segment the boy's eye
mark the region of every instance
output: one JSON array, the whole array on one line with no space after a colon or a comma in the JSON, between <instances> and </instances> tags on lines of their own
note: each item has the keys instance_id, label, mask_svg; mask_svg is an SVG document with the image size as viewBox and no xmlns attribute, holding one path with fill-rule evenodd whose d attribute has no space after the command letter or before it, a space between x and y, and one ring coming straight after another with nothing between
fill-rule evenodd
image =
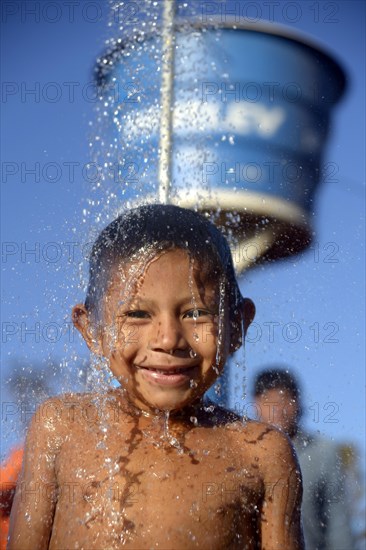
<instances>
[{"instance_id":1,"label":"boy's eye","mask_svg":"<svg viewBox=\"0 0 366 550\"><path fill-rule=\"evenodd\" d=\"M145 319L150 317L148 312L141 310L133 310L126 312L124 315L125 317L137 319Z\"/></svg>"},{"instance_id":2,"label":"boy's eye","mask_svg":"<svg viewBox=\"0 0 366 550\"><path fill-rule=\"evenodd\" d=\"M187 318L197 320L203 317L212 316L212 312L202 309L192 309L194 310L190 310L184 314L184 317Z\"/></svg>"}]
</instances>

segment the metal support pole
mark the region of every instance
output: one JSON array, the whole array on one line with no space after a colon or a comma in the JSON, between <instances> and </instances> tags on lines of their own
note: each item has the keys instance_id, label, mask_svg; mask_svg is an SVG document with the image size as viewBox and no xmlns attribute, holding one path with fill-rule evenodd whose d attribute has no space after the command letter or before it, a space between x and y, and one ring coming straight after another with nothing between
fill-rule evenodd
<instances>
[{"instance_id":1,"label":"metal support pole","mask_svg":"<svg viewBox=\"0 0 366 550\"><path fill-rule=\"evenodd\" d=\"M162 74L161 97L160 135L159 146L159 201L164 204L169 203L169 189L171 181L171 160L172 138L172 109L174 86L174 63L175 35L174 28L175 0L164 0L163 13L162 38Z\"/></svg>"}]
</instances>

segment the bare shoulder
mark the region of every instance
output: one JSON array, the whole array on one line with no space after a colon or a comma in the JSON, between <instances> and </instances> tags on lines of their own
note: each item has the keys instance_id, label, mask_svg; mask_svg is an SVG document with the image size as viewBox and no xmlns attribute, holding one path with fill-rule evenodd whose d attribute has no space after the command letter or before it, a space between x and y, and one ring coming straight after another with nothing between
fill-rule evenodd
<instances>
[{"instance_id":1,"label":"bare shoulder","mask_svg":"<svg viewBox=\"0 0 366 550\"><path fill-rule=\"evenodd\" d=\"M245 451L254 457L259 462L262 471L270 470L273 474L275 470L287 469L288 470L299 470L296 454L292 444L290 440L286 434L280 430L267 424L251 420L244 423L234 423L230 426L239 434L237 438L239 443Z\"/></svg>"},{"instance_id":2,"label":"bare shoulder","mask_svg":"<svg viewBox=\"0 0 366 550\"><path fill-rule=\"evenodd\" d=\"M91 416L97 414L98 400L95 394L89 393L69 393L58 396L51 397L42 403L37 409L33 416L28 432L28 439L38 438L42 438L42 435L55 438L66 436L73 428L82 423Z\"/></svg>"},{"instance_id":3,"label":"bare shoulder","mask_svg":"<svg viewBox=\"0 0 366 550\"><path fill-rule=\"evenodd\" d=\"M52 429L58 426L60 427L67 423L72 409L85 407L91 400L91 394L82 394L70 393L52 397L43 402L37 409L33 418L33 422Z\"/></svg>"},{"instance_id":4,"label":"bare shoulder","mask_svg":"<svg viewBox=\"0 0 366 550\"><path fill-rule=\"evenodd\" d=\"M268 447L277 447L285 451L287 450L293 452L293 446L288 436L284 432L273 426L262 422L251 420L249 420L243 424L243 434L247 437L249 437L256 441L259 447L267 448Z\"/></svg>"}]
</instances>

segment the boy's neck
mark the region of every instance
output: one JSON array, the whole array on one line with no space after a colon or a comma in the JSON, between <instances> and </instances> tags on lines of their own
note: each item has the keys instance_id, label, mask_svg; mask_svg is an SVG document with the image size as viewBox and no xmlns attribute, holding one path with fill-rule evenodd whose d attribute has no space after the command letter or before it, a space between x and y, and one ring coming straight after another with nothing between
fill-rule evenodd
<instances>
[{"instance_id":1,"label":"boy's neck","mask_svg":"<svg viewBox=\"0 0 366 550\"><path fill-rule=\"evenodd\" d=\"M145 426L150 425L164 425L164 423L168 423L171 428L177 427L189 429L199 425L201 421L206 423L207 419L207 414L210 414L210 408L204 402L202 398L197 400L183 408L171 411L167 411L156 409L150 409L139 407L130 401L126 395L122 395L120 401L120 407L125 413L134 418L139 418L141 424Z\"/></svg>"},{"instance_id":2,"label":"boy's neck","mask_svg":"<svg viewBox=\"0 0 366 550\"><path fill-rule=\"evenodd\" d=\"M229 423L243 420L237 414L229 410L224 409L213 402L203 398L203 396L181 409L171 411L167 411L140 406L129 400L127 392L119 389L113 391L114 399L117 397L119 409L122 411L135 422L138 420L139 429L146 429L150 432L157 432L168 428L173 433L182 434L187 433L196 427L200 428L218 426L223 426Z\"/></svg>"}]
</instances>

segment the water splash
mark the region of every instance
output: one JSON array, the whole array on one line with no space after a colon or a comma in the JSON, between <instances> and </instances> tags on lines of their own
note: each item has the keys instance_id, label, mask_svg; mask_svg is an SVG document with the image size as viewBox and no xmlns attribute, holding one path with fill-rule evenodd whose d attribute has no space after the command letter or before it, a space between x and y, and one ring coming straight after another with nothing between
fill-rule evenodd
<instances>
[{"instance_id":1,"label":"water splash","mask_svg":"<svg viewBox=\"0 0 366 550\"><path fill-rule=\"evenodd\" d=\"M165 446L167 444L172 447L176 448L179 452L184 452L184 449L178 439L171 434L170 432L169 425L170 411L166 410L165 412L164 410L163 423L163 433L160 439L161 439L162 445Z\"/></svg>"}]
</instances>

